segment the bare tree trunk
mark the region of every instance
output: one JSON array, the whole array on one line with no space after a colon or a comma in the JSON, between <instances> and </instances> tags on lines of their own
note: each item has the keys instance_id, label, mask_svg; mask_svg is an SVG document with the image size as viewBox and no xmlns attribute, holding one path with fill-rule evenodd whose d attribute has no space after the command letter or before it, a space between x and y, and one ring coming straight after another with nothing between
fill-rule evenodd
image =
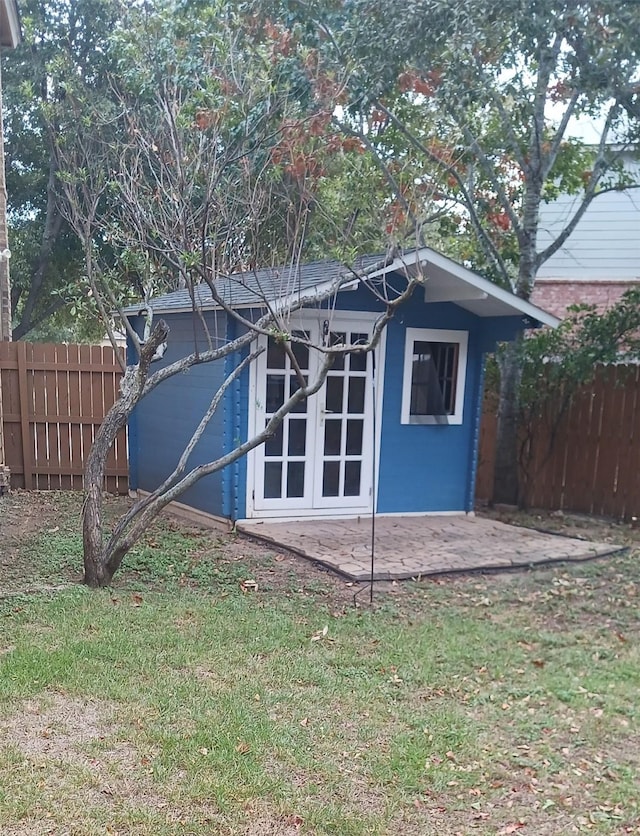
<instances>
[{"instance_id":1,"label":"bare tree trunk","mask_svg":"<svg viewBox=\"0 0 640 836\"><path fill-rule=\"evenodd\" d=\"M519 346L522 336L520 334L516 341L507 345L498 357L500 376L496 453L494 473L493 502L517 505L520 499L518 465L518 434L519 390L521 378L521 368Z\"/></svg>"},{"instance_id":2,"label":"bare tree trunk","mask_svg":"<svg viewBox=\"0 0 640 836\"><path fill-rule=\"evenodd\" d=\"M84 560L84 583L93 588L108 586L119 564L114 569L107 557L103 533L102 495L107 457L118 433L124 426L141 396L148 376L150 363L159 345L166 341L169 329L162 319L155 327L150 337L141 350L139 365L128 367L121 382L121 396L111 408L101 425L90 451L84 471L83 538Z\"/></svg>"}]
</instances>

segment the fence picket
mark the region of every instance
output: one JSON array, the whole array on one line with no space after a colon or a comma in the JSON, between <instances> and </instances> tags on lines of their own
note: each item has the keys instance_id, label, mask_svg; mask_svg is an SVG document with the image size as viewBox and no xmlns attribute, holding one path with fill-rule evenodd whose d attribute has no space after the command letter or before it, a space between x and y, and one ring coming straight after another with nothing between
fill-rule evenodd
<instances>
[{"instance_id":1,"label":"fence picket","mask_svg":"<svg viewBox=\"0 0 640 836\"><path fill-rule=\"evenodd\" d=\"M534 427L536 441L532 466L534 477L526 487L524 501L530 507L556 509L609 516L626 519L640 514L640 366L600 368L593 384L576 392L566 413L561 419L551 454L545 458L550 429L542 420ZM485 400L478 466L477 496L480 501L490 501L495 455L495 399L490 396Z\"/></svg>"},{"instance_id":2,"label":"fence picket","mask_svg":"<svg viewBox=\"0 0 640 836\"><path fill-rule=\"evenodd\" d=\"M16 343L0 342L0 381L3 397L3 415L6 464L11 468L11 487L33 489L81 489L84 458L106 411L116 398L122 373L112 349L88 346ZM126 436L124 430L118 437L109 458L105 490L125 494L128 489L128 470Z\"/></svg>"}]
</instances>

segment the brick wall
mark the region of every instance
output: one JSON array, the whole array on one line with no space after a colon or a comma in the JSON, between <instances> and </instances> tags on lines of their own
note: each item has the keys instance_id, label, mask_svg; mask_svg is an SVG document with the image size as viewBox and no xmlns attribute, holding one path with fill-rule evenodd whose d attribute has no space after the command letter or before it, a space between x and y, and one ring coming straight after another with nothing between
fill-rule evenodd
<instances>
[{"instance_id":1,"label":"brick wall","mask_svg":"<svg viewBox=\"0 0 640 836\"><path fill-rule=\"evenodd\" d=\"M614 304L629 287L640 286L640 282L591 280L592 281L576 281L549 279L539 279L535 285L531 300L533 304L561 318L565 316L567 308L571 305L580 303L596 305L599 309L604 310Z\"/></svg>"}]
</instances>

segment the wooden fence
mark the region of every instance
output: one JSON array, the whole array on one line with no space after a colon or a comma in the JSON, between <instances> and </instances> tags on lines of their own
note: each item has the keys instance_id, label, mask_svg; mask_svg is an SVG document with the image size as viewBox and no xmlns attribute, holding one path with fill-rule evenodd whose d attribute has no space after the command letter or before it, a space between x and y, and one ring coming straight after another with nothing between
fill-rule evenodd
<instances>
[{"instance_id":1,"label":"wooden fence","mask_svg":"<svg viewBox=\"0 0 640 836\"><path fill-rule=\"evenodd\" d=\"M6 463L11 471L11 484L13 488L66 490L82 488L83 465L97 428L117 395L121 372L112 348L81 345L32 344L21 342L1 342L0 347L0 366ZM122 494L128 491L128 470L126 436L124 430L118 437L108 459L105 486L109 492Z\"/></svg>"},{"instance_id":2,"label":"wooden fence","mask_svg":"<svg viewBox=\"0 0 640 836\"><path fill-rule=\"evenodd\" d=\"M626 519L640 516L640 366L610 366L602 369L593 384L576 393L555 431L553 443L550 448L551 426L541 420L534 428L531 460L525 469L520 470L524 503L531 508L558 509ZM480 441L480 449L476 495L481 500L491 499L496 439L495 400L488 398L485 402Z\"/></svg>"}]
</instances>

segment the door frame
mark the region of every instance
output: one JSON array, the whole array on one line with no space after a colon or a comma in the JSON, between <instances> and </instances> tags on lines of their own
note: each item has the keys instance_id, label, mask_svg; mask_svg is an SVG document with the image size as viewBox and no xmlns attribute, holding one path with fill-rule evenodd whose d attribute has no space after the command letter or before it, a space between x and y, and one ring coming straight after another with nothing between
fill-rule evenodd
<instances>
[{"instance_id":1,"label":"door frame","mask_svg":"<svg viewBox=\"0 0 640 836\"><path fill-rule=\"evenodd\" d=\"M284 507L280 509L256 510L254 502L257 464L257 447L247 453L245 513L245 519L281 520L286 519L331 518L355 518L372 511L377 508L378 494L378 478L383 417L384 387L387 330L386 325L382 332L378 345L374 351L375 363L375 374L372 379L375 399L375 420L373 428L374 450L372 465L372 489L368 506L362 506L342 512L337 508L300 508ZM331 330L339 330L346 325L354 330L359 327L372 328L380 317L380 313L370 312L317 309L307 310L302 309L293 315L298 320L291 324L296 330L304 328L305 322L329 319ZM257 362L250 365L249 376L249 388L248 437L253 437L257 430ZM314 479L317 462L315 444L314 446ZM315 399L319 393L311 397Z\"/></svg>"}]
</instances>

